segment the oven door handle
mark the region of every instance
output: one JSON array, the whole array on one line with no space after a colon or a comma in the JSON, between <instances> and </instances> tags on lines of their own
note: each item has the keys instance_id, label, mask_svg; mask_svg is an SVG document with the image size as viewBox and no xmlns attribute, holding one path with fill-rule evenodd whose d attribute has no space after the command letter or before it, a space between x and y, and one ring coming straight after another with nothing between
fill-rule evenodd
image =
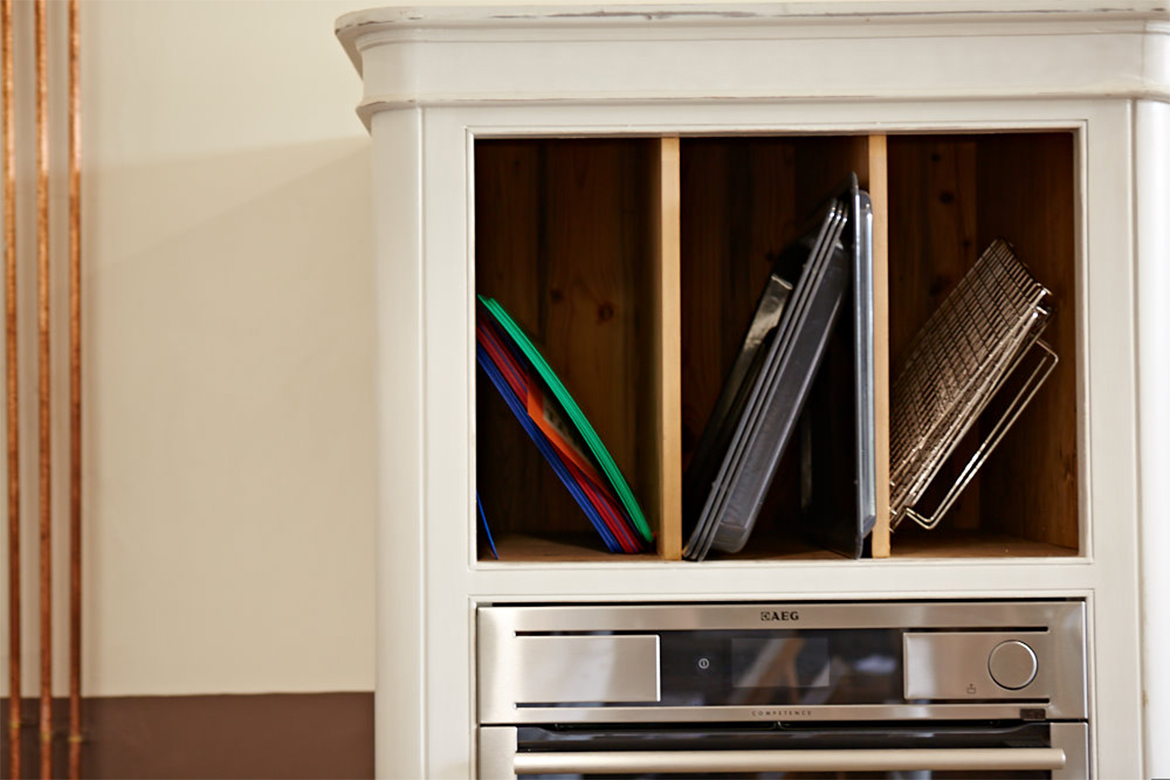
<instances>
[{"instance_id":1,"label":"oven door handle","mask_svg":"<svg viewBox=\"0 0 1170 780\"><path fill-rule=\"evenodd\" d=\"M512 760L515 775L570 774L669 773L690 774L708 772L731 773L808 771L1001 771L1056 770L1064 768L1067 756L1062 748L954 748L950 749L717 750L684 751L538 752L517 752Z\"/></svg>"}]
</instances>

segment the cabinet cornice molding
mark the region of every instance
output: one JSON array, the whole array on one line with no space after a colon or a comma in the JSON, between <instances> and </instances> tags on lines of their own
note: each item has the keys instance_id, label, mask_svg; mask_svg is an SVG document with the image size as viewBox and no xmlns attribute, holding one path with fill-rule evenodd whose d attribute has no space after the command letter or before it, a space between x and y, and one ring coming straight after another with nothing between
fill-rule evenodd
<instances>
[{"instance_id":1,"label":"cabinet cornice molding","mask_svg":"<svg viewBox=\"0 0 1170 780\"><path fill-rule=\"evenodd\" d=\"M449 6L383 9L349 14L338 21L337 34L364 78L365 90L358 112L366 123L376 111L424 106L514 103L605 103L679 101L933 100L1039 98L1114 98L1170 101L1170 13L1164 0L1143 3L931 2L920 0L862 3L849 1L809 0L780 4L642 6Z\"/></svg>"},{"instance_id":2,"label":"cabinet cornice molding","mask_svg":"<svg viewBox=\"0 0 1170 780\"><path fill-rule=\"evenodd\" d=\"M801 24L867 25L898 23L1011 22L1049 23L1053 22L1154 21L1170 19L1170 5L1164 0L933 0L790 0L786 2L728 3L632 3L619 1L602 6L551 2L508 5L458 5L395 6L351 12L340 17L335 28L347 46L351 37L372 30L462 30L470 36L490 30L529 28L640 28L675 29L690 27L757 27L769 25L789 27Z\"/></svg>"}]
</instances>

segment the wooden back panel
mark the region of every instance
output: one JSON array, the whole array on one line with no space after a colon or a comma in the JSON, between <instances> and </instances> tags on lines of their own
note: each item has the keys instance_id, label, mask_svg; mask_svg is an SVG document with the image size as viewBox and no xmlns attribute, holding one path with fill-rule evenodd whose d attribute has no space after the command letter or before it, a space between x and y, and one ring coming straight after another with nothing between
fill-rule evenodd
<instances>
[{"instance_id":1,"label":"wooden back panel","mask_svg":"<svg viewBox=\"0 0 1170 780\"><path fill-rule=\"evenodd\" d=\"M1075 225L1072 133L1061 132L889 137L890 254L889 277L891 370L895 376L909 342L925 320L996 236L1010 241L1038 280L1054 292L1059 310L1044 336L1058 354L1061 361L1045 386L952 509L941 528L929 534L940 538L951 531L997 532L1077 550L1078 546L1077 470ZM986 420L963 441L938 481L952 481L987 429ZM939 497L937 489L924 498L928 510ZM917 535L909 522L898 530Z\"/></svg>"},{"instance_id":2,"label":"wooden back panel","mask_svg":"<svg viewBox=\"0 0 1170 780\"><path fill-rule=\"evenodd\" d=\"M1077 322L1074 161L1072 132L993 135L979 141L978 234L981 246L1002 235L1013 243L1021 260L1055 296L1056 311L1042 337L1056 352L1060 363L987 464L983 484L986 525L1031 540L1079 549L1078 529Z\"/></svg>"},{"instance_id":3,"label":"wooden back panel","mask_svg":"<svg viewBox=\"0 0 1170 780\"><path fill-rule=\"evenodd\" d=\"M655 448L645 441L656 435L653 422L642 413L657 404L659 391L648 368L657 317L652 290L651 179L656 144L645 139L483 140L476 143L476 291L498 299L531 335L593 425L650 517L654 511L644 497L658 494L647 487L657 476L656 466L641 464L640 455ZM555 536L589 529L589 521L480 373L477 388L477 486L493 530Z\"/></svg>"}]
</instances>

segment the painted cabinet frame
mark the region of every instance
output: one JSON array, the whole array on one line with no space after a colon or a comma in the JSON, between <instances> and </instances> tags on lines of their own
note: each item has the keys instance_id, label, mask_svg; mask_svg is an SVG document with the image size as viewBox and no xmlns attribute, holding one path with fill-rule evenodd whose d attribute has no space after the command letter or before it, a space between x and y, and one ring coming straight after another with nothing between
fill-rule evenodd
<instances>
[{"instance_id":1,"label":"painted cabinet frame","mask_svg":"<svg viewBox=\"0 0 1170 780\"><path fill-rule=\"evenodd\" d=\"M1170 694L1156 656L1166 648L1166 580L1154 540L1166 547L1170 497L1153 467L1168 464L1170 422L1157 403L1170 389L1158 335L1170 332L1165 304L1170 227L1168 66L1140 46L1149 36L1166 45L1158 9L1114 11L1089 25L1074 15L1054 22L1036 14L970 22L958 11L940 21L911 16L876 31L861 20L825 20L826 3L807 3L809 16L799 24L777 11L753 30L727 20L656 25L653 18L608 25L586 16L567 22L546 9L531 19L504 23L487 11L372 12L342 20L342 35L364 72L367 98L361 110L373 134L379 334L380 492L378 534L378 773L393 776L466 777L474 775L474 611L478 603L538 600L544 602L1060 597L1086 598L1090 619L1090 695L1094 775L1108 777L1158 774L1170 759L1156 741ZM495 563L477 561L475 549L474 140L489 137L993 132L1056 128L1075 132L1079 491L1079 555L1069 557L682 563L658 562ZM817 50L848 51L853 68L789 77L792 68L806 68L812 43ZM623 80L617 70L643 57L652 65ZM968 64L993 50L1003 56L977 73ZM524 67L539 55L553 58L547 73ZM935 73L913 65L942 60ZM877 3L892 9L924 4Z\"/></svg>"}]
</instances>

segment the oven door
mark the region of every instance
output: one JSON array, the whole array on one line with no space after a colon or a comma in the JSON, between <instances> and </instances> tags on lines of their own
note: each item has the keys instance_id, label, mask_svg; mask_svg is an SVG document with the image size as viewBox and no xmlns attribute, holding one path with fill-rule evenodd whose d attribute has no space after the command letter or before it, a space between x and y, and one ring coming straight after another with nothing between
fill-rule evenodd
<instances>
[{"instance_id":1,"label":"oven door","mask_svg":"<svg viewBox=\"0 0 1170 780\"><path fill-rule=\"evenodd\" d=\"M1017 723L1013 724L878 724L856 727L732 726L728 727L670 726L657 727L497 726L479 728L479 778L551 777L567 779L588 777L637 778L673 777L840 778L1088 778L1088 729L1085 723Z\"/></svg>"}]
</instances>

